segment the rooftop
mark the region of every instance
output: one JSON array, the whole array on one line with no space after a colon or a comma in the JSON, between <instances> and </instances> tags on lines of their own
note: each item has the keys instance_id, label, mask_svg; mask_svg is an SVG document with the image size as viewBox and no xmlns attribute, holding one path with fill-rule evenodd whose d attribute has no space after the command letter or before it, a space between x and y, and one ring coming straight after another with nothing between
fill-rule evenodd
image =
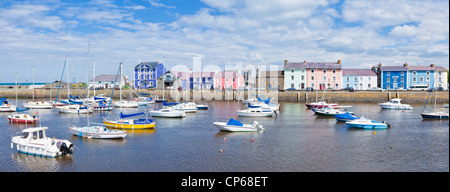
<instances>
[{"instance_id":1,"label":"rooftop","mask_svg":"<svg viewBox=\"0 0 450 192\"><path fill-rule=\"evenodd\" d=\"M345 76L377 76L377 74L371 70L369 69L342 69L342 75Z\"/></svg>"},{"instance_id":2,"label":"rooftop","mask_svg":"<svg viewBox=\"0 0 450 192\"><path fill-rule=\"evenodd\" d=\"M306 62L288 62L285 67L285 69L303 69L301 68L308 69L342 69L342 65L338 62L308 62L304 61Z\"/></svg>"}]
</instances>

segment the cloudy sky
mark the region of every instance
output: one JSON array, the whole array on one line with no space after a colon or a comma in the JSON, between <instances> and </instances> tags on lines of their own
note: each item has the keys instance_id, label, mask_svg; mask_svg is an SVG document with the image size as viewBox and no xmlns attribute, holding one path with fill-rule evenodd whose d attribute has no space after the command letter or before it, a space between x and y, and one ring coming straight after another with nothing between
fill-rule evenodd
<instances>
[{"instance_id":1,"label":"cloudy sky","mask_svg":"<svg viewBox=\"0 0 450 192\"><path fill-rule=\"evenodd\" d=\"M32 81L32 67L36 66L36 82L46 82L60 78L66 55L69 55L71 76L80 82L81 75L85 76L87 70L85 66L88 47L90 42L91 58L96 61L96 74L116 74L119 62L123 61L125 73L131 75L133 67L140 61L156 61L165 59L167 66L184 65L192 66L192 57L202 56L202 66L217 65L225 69L224 65L251 64L282 65L285 58L291 61L334 62L341 59L344 68L368 68L380 62L385 65L400 65L406 62L411 65L425 65L434 64L449 68L449 0L378 0L374 1L360 0L126 0L122 1L102 0L39 0L19 1L1 0L0 5L0 82L14 82L14 73L18 72L19 82Z\"/></svg>"}]
</instances>

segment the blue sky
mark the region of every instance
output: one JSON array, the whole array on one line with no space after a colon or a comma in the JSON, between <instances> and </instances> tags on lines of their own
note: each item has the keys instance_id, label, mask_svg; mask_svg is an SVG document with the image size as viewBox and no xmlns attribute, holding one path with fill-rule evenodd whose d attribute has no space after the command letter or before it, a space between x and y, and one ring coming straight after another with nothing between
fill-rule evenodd
<instances>
[{"instance_id":1,"label":"blue sky","mask_svg":"<svg viewBox=\"0 0 450 192\"><path fill-rule=\"evenodd\" d=\"M357 0L166 0L128 0L122 1L100 0L51 0L11 1L7 0L0 2L0 74L0 82L14 82L14 73L18 72L20 82L31 81L32 75L32 65L36 66L36 81L40 82L59 79L66 55L69 55L71 66L71 76L83 80L81 76L86 74L86 59L88 43L91 43L91 59L96 59L96 74L115 74L119 63L123 61L125 74L131 75L132 68L140 61L158 61L166 57L167 66L183 65L192 66L192 56L202 56L202 66L217 65L224 69L226 65L246 65L251 64L282 65L285 58L291 61L304 61L329 62L341 60L344 68L368 68L380 62L386 65L400 65L407 61L410 65L425 65L434 64L449 68L449 2L436 0L379 0L375 1Z\"/></svg>"}]
</instances>

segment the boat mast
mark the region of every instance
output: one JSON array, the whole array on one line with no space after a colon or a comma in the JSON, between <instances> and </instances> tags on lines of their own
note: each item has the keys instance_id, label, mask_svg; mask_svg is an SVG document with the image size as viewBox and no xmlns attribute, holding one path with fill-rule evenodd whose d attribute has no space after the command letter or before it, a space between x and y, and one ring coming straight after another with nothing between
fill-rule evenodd
<instances>
[{"instance_id":1,"label":"boat mast","mask_svg":"<svg viewBox=\"0 0 450 192\"><path fill-rule=\"evenodd\" d=\"M67 79L68 93L67 91L68 97L67 96L68 100L69 105L70 103L70 99L69 101L70 97L70 85L69 80L70 82L69 75L69 61L68 57L66 57L67 64L66 68L67 66Z\"/></svg>"},{"instance_id":2,"label":"boat mast","mask_svg":"<svg viewBox=\"0 0 450 192\"><path fill-rule=\"evenodd\" d=\"M34 83L35 79L35 67L33 64L33 95L32 93L33 97L33 103L34 101L34 97L35 87Z\"/></svg>"}]
</instances>

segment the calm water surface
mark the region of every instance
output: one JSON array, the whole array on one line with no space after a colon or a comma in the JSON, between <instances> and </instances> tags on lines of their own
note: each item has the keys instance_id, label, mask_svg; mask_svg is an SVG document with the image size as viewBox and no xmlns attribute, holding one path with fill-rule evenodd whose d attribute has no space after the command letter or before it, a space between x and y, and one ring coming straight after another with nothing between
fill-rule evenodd
<instances>
[{"instance_id":1,"label":"calm water surface","mask_svg":"<svg viewBox=\"0 0 450 192\"><path fill-rule=\"evenodd\" d=\"M0 113L0 171L135 171L166 172L179 171L183 172L198 171L254 171L277 172L318 171L322 172L339 171L449 171L449 120L423 120L419 115L424 105L413 105L414 111L382 110L377 104L354 104L350 111L379 121L386 120L392 128L384 130L368 130L350 129L343 123L337 123L335 119L317 117L301 103L289 102L282 102L279 117L269 118L256 118L240 117L236 119L246 123L252 123L255 119L266 128L263 132L249 133L233 133L221 132L212 125L213 121L226 121L237 116L235 110L244 108L242 103L231 101L215 101L206 103L210 106L209 110L186 114L185 119L173 119L155 118L157 125L154 130L138 131L129 131L126 139L116 140L101 140L82 138L70 135L69 126L84 126L87 122L86 115L62 114L52 110L29 110L29 114L39 112L42 126L48 127L47 136L70 140L77 147L73 154L54 158L38 157L19 153L10 148L11 136L30 126L9 123L7 117L8 113ZM89 116L90 121L101 123L106 114L97 112ZM123 109L124 113L147 111L148 107L140 107L136 109ZM120 111L116 109L108 114L108 118L116 117ZM159 103L148 108L161 108Z\"/></svg>"}]
</instances>

